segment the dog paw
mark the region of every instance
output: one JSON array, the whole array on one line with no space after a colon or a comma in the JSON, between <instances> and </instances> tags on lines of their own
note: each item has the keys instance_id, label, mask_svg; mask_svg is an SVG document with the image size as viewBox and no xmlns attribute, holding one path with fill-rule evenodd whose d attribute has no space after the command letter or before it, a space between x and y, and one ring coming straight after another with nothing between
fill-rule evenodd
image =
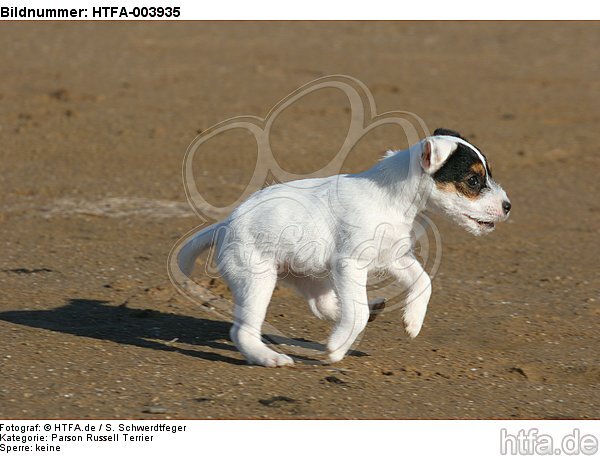
<instances>
[{"instance_id":1,"label":"dog paw","mask_svg":"<svg viewBox=\"0 0 600 456\"><path fill-rule=\"evenodd\" d=\"M336 351L329 352L327 355L327 362L330 363L336 363L340 361L344 358L345 354L345 351L339 350L334 350Z\"/></svg>"},{"instance_id":2,"label":"dog paw","mask_svg":"<svg viewBox=\"0 0 600 456\"><path fill-rule=\"evenodd\" d=\"M405 329L409 337L413 338L417 337L417 336L421 330L423 321L422 319L413 319L415 320L409 319L405 319Z\"/></svg>"},{"instance_id":3,"label":"dog paw","mask_svg":"<svg viewBox=\"0 0 600 456\"><path fill-rule=\"evenodd\" d=\"M404 314L403 319L405 325L405 329L408 334L411 338L415 338L421 330L425 317L425 312L426 306L421 306L411 303L406 309Z\"/></svg>"},{"instance_id":4,"label":"dog paw","mask_svg":"<svg viewBox=\"0 0 600 456\"><path fill-rule=\"evenodd\" d=\"M248 362L252 364L260 365L266 367L280 367L293 365L294 363L293 359L285 354L281 354L273 352L273 353L262 357L258 357L253 359L249 359Z\"/></svg>"}]
</instances>

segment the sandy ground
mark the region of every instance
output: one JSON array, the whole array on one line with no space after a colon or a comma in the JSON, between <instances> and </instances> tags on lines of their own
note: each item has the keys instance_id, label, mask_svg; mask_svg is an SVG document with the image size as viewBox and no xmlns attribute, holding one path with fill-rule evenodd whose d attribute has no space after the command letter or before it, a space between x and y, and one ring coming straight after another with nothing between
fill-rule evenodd
<instances>
[{"instance_id":1,"label":"sandy ground","mask_svg":"<svg viewBox=\"0 0 600 456\"><path fill-rule=\"evenodd\" d=\"M598 166L600 32L596 23L184 23L4 23L0 31L0 185L0 348L0 418L600 418L598 233L600 218ZM400 311L386 313L370 325L356 353L335 366L301 364L278 370L246 366L228 340L229 323L201 304L179 297L166 275L166 258L177 239L200 222L186 204L180 170L185 150L197 133L233 115L265 115L276 102L304 83L328 74L348 74L370 87L380 112L398 108L419 114L431 129L442 126L463 132L487 153L497 179L509 193L514 207L510 221L485 238L474 238L438 217L434 219L442 234L443 255L424 329L417 339L409 341L402 329ZM282 168L298 173L316 171L334 155L345 135L349 113L342 95L323 92L307 98L284 114L274 127L272 143ZM223 205L235 200L251 177L256 149L249 135L234 133L214 139L214 146L195 166L202 178L198 185L211 201ZM268 321L293 337L322 342L328 330L292 292L279 288L273 300ZM401 131L387 126L366 137L351 154L344 169L355 172L370 167L384 149L406 147ZM227 298L228 292L221 282L199 277L200 283Z\"/></svg>"}]
</instances>

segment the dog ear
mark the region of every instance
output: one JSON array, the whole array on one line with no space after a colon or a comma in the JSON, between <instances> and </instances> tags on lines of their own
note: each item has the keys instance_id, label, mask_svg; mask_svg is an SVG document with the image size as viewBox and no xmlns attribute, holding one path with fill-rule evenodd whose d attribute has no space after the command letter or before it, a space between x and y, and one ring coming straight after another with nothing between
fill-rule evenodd
<instances>
[{"instance_id":1,"label":"dog ear","mask_svg":"<svg viewBox=\"0 0 600 456\"><path fill-rule=\"evenodd\" d=\"M457 138L465 139L457 132L452 130L441 128L439 128L435 130L433 134L436 136L441 135L459 137Z\"/></svg>"},{"instance_id":2,"label":"dog ear","mask_svg":"<svg viewBox=\"0 0 600 456\"><path fill-rule=\"evenodd\" d=\"M429 137L424 140L422 144L421 159L421 166L425 172L431 175L441 168L442 166L456 148L456 143L448 140L434 137Z\"/></svg>"}]
</instances>

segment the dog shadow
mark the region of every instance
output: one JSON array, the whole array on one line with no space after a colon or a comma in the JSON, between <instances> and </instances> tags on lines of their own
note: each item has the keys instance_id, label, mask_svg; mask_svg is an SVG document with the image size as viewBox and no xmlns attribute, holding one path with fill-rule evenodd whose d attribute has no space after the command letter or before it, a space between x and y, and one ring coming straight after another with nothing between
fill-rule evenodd
<instances>
[{"instance_id":1,"label":"dog shadow","mask_svg":"<svg viewBox=\"0 0 600 456\"><path fill-rule=\"evenodd\" d=\"M222 321L179 315L147 309L132 309L125 306L108 305L107 301L84 299L71 299L63 306L48 310L20 310L0 312L0 320L22 325L75 335L157 350L175 352L212 361L219 361L237 365L247 364L243 360L226 356L210 351L194 350L172 345L173 341L179 343L225 350L235 350L228 344L230 323Z\"/></svg>"},{"instance_id":2,"label":"dog shadow","mask_svg":"<svg viewBox=\"0 0 600 456\"><path fill-rule=\"evenodd\" d=\"M230 322L174 314L148 309L133 309L123 305L119 306L109 305L108 301L85 299L69 299L65 305L47 310L15 310L0 312L0 321L74 335L102 340L107 340L122 344L163 351L175 352L211 361L218 361L236 365L245 365L246 361L210 351L182 348L180 344L230 351L237 351L229 341ZM277 345L301 346L315 350L322 351L326 348L320 343L294 339L272 335L265 335L265 341ZM317 361L309 357L294 356L297 360L310 364ZM355 356L360 356L362 352L354 352Z\"/></svg>"}]
</instances>

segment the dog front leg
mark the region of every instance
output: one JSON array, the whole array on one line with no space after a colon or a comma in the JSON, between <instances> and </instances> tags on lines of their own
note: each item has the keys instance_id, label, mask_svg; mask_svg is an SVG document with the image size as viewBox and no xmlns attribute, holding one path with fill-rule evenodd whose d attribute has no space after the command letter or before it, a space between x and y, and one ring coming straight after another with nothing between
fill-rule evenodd
<instances>
[{"instance_id":1,"label":"dog front leg","mask_svg":"<svg viewBox=\"0 0 600 456\"><path fill-rule=\"evenodd\" d=\"M415 338L419 333L422 327L431 293L431 280L427 273L417 259L411 256L405 256L393 264L389 271L408 291L403 317L406 331L411 338Z\"/></svg>"},{"instance_id":2,"label":"dog front leg","mask_svg":"<svg viewBox=\"0 0 600 456\"><path fill-rule=\"evenodd\" d=\"M358 266L354 261L342 261L332 272L333 285L339 300L339 318L329 339L327 344L328 358L330 362L336 362L342 359L355 341L358 336L365 328L370 315L366 289L367 277L367 270Z\"/></svg>"}]
</instances>

